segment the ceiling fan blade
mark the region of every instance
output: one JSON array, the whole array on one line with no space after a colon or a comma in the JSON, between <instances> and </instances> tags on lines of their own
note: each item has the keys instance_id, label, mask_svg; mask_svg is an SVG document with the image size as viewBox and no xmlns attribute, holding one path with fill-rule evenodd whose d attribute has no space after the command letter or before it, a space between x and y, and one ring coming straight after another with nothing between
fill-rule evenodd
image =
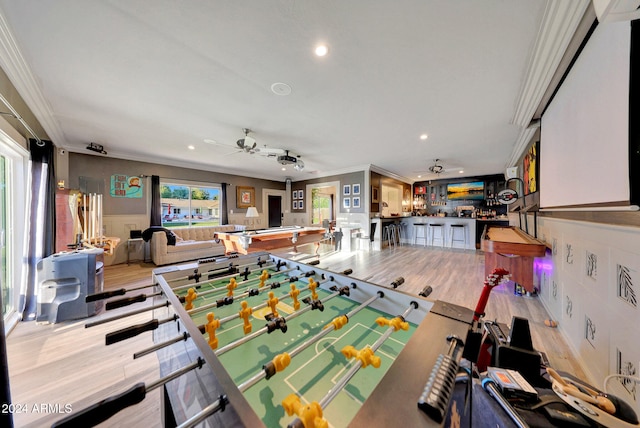
<instances>
[{"instance_id":1,"label":"ceiling fan blade","mask_svg":"<svg viewBox=\"0 0 640 428\"><path fill-rule=\"evenodd\" d=\"M266 147L257 147L255 150L256 153L263 156L276 156L281 155L285 153L285 150L281 149L273 148L269 148L265 146Z\"/></svg>"}]
</instances>

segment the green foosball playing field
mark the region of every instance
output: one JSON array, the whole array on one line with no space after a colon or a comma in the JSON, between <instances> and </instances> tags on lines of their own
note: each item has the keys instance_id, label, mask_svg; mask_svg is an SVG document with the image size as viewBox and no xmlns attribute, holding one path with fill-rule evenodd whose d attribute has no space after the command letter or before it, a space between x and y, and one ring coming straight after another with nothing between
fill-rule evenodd
<instances>
[{"instance_id":1,"label":"green foosball playing field","mask_svg":"<svg viewBox=\"0 0 640 428\"><path fill-rule=\"evenodd\" d=\"M227 278L200 283L198 289L190 290L185 286L176 287L176 295L186 297L187 311L195 324L205 331L205 337L231 377L241 390L256 413L268 427L287 426L297 415L288 415L282 403L294 393L302 404L320 401L355 364L357 356L362 356L361 368L323 411L323 417L333 426L347 425L390 366L415 329L415 325L407 323L402 328L398 326L371 356L364 350L374 344L391 328L388 323L402 313L405 308L399 308L399 313L387 314L360 303L372 297L357 289L337 283L335 291L320 288L317 280L303 276L290 278L291 272L281 273L266 269L270 276L256 272L245 281L240 277L234 284ZM283 359L291 361L279 371L275 370L269 379L265 379L263 366ZM333 320L351 312L356 313L347 320L331 324ZM333 284L330 279L321 279L322 286L329 287ZM252 307L250 315L240 316L245 313ZM257 375L261 380L252 381ZM292 350L296 355L288 357ZM330 324L329 331L323 329Z\"/></svg>"}]
</instances>

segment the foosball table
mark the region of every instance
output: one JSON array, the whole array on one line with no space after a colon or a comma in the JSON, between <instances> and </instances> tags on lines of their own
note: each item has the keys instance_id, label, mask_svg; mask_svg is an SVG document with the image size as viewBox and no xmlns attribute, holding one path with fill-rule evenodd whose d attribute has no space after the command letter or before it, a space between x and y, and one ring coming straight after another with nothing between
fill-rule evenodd
<instances>
[{"instance_id":1,"label":"foosball table","mask_svg":"<svg viewBox=\"0 0 640 428\"><path fill-rule=\"evenodd\" d=\"M401 292L402 277L384 287L349 277L350 271L338 273L274 256L265 252L156 269L152 278L159 291L143 297L154 299L153 321L110 333L106 338L107 344L130 338L144 331L153 331L155 345L136 353L134 359L155 353L160 363L160 379L152 384L137 384L129 390L61 421L56 426L90 425L105 420L120 409L141 401L148 390L163 387L164 426L259 427L397 426L428 427L441 426L448 410L450 392L474 314L470 309ZM106 307L119 307L144 300L137 295L107 302Z\"/></svg>"}]
</instances>

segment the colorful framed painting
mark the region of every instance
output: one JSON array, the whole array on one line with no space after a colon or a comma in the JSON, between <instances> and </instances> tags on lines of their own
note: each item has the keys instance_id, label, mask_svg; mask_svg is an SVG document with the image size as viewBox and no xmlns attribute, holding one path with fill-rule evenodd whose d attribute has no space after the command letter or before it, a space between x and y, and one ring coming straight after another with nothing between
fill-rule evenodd
<instances>
[{"instance_id":1,"label":"colorful framed painting","mask_svg":"<svg viewBox=\"0 0 640 428\"><path fill-rule=\"evenodd\" d=\"M236 191L236 208L248 208L255 205L255 188L246 186L237 186Z\"/></svg>"},{"instance_id":2,"label":"colorful framed painting","mask_svg":"<svg viewBox=\"0 0 640 428\"><path fill-rule=\"evenodd\" d=\"M538 142L532 144L523 159L523 171L524 191L525 195L536 192L537 191L538 173Z\"/></svg>"}]
</instances>

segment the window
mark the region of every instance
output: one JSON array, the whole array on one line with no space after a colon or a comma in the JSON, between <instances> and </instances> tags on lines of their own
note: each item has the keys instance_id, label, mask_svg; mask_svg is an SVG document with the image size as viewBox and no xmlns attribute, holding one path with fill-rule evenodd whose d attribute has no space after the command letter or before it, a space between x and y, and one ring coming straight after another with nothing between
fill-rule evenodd
<instances>
[{"instance_id":1,"label":"window","mask_svg":"<svg viewBox=\"0 0 640 428\"><path fill-rule=\"evenodd\" d=\"M28 159L28 152L17 144L4 133L0 132L0 288L2 295L2 313L6 331L10 330L20 318L17 312L17 301L23 281L24 261L24 237L26 233L26 202L28 190L28 175L27 171Z\"/></svg>"},{"instance_id":2,"label":"window","mask_svg":"<svg viewBox=\"0 0 640 428\"><path fill-rule=\"evenodd\" d=\"M220 225L220 203L221 187L214 185L195 185L166 182L161 181L162 226L170 228L197 226L207 226Z\"/></svg>"}]
</instances>

